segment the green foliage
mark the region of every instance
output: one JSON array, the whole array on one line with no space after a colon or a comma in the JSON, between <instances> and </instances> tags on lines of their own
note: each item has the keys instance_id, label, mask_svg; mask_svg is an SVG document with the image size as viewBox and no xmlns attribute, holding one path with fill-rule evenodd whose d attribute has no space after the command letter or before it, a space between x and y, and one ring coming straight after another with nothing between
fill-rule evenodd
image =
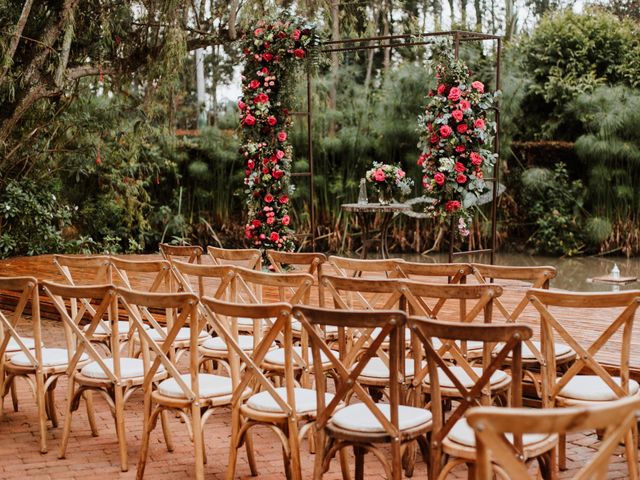
<instances>
[{"instance_id":1,"label":"green foliage","mask_svg":"<svg viewBox=\"0 0 640 480\"><path fill-rule=\"evenodd\" d=\"M582 182L578 180L570 181L566 168L563 163L558 163L552 171L539 168L530 169L523 172L521 179L522 185L521 204L527 206L527 217L535 226L535 230L528 241L537 253L544 253L570 256L580 253L584 247L581 234L581 208L585 192Z\"/></svg>"},{"instance_id":2,"label":"green foliage","mask_svg":"<svg viewBox=\"0 0 640 480\"><path fill-rule=\"evenodd\" d=\"M621 21L612 14L591 10L581 14L568 10L545 16L530 36L523 38L519 47L522 64L522 75L532 80L522 104L523 112L521 124L526 126L526 133L546 138L565 139L575 139L581 132L579 124L568 107L581 94L589 93L601 85L625 84L634 87L640 86L640 27L630 21Z\"/></svg>"},{"instance_id":3,"label":"green foliage","mask_svg":"<svg viewBox=\"0 0 640 480\"><path fill-rule=\"evenodd\" d=\"M13 180L9 181L0 196L0 258L19 255L36 255L62 251L69 245L63 236L62 231L70 225L73 215L72 209L60 201L60 183L50 180L45 180L39 183L26 179L21 181Z\"/></svg>"}]
</instances>

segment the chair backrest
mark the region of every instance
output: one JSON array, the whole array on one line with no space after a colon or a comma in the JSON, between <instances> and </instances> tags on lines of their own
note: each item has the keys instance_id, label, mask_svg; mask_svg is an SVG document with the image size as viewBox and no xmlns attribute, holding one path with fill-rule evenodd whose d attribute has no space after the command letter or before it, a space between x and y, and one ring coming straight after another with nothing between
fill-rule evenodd
<instances>
[{"instance_id":1,"label":"chair backrest","mask_svg":"<svg viewBox=\"0 0 640 480\"><path fill-rule=\"evenodd\" d=\"M398 407L402 403L401 388L406 379L402 374L404 359L404 344L401 337L406 325L406 313L396 310L372 311L346 311L322 309L295 305L292 310L294 318L299 321L309 337L313 363L313 369L317 394L317 409L316 429L323 429L340 404L353 392L357 397L375 417L392 439L401 437L398 422ZM388 366L390 375L388 387L390 412L389 419L385 416L370 395L367 387L362 385L359 380L360 375L367 364L377 354L384 340L389 342ZM336 351L324 339L320 329L336 326L339 330L371 330L377 327L381 329L380 333L364 351L360 351L356 363L345 362L344 358L351 358L350 352L340 350L336 356ZM326 383L322 366L323 360L322 355L328 358L337 376L335 395L327 405L325 396Z\"/></svg>"},{"instance_id":2,"label":"chair backrest","mask_svg":"<svg viewBox=\"0 0 640 480\"><path fill-rule=\"evenodd\" d=\"M198 303L198 297L190 293L157 293L139 292L118 288L117 295L119 302L128 313L140 337L142 356L145 367L145 375L143 387L146 391L150 391L153 380L161 365L176 382L188 400L195 401L199 398L198 367L199 367L198 340L201 331L204 325L204 321L198 321L197 309ZM153 312L166 310L178 311L171 327L167 329L165 337L161 341L155 340L144 327L144 320L140 313L142 311ZM189 361L190 385L185 382L174 359L174 342L180 330L187 325L191 328L189 341L190 347Z\"/></svg>"},{"instance_id":3,"label":"chair backrest","mask_svg":"<svg viewBox=\"0 0 640 480\"><path fill-rule=\"evenodd\" d=\"M39 304L39 296L36 279L32 277L0 277L0 291L10 292L18 296L17 303L11 312L5 305L0 312L0 367L4 361L6 352L10 345L12 353L20 351L27 357L32 365L36 365L39 369L42 365L42 340ZM16 329L29 303L31 310L31 322L34 345L27 345Z\"/></svg>"},{"instance_id":4,"label":"chair backrest","mask_svg":"<svg viewBox=\"0 0 640 480\"><path fill-rule=\"evenodd\" d=\"M442 279L443 283L449 283L453 284L466 283L467 276L471 275L473 271L471 265L462 263L432 263L410 262L401 261L396 263L396 267L401 277L429 283L439 283L436 279Z\"/></svg>"},{"instance_id":5,"label":"chair backrest","mask_svg":"<svg viewBox=\"0 0 640 480\"><path fill-rule=\"evenodd\" d=\"M494 478L492 462L500 466L508 478L521 479L532 478L517 452L504 436L506 433L519 434L564 434L577 431L594 430L604 431L602 440L598 444L597 451L578 472L571 473L574 480L603 480L608 478L608 468L614 452L626 434L637 420L636 416L640 407L640 398L631 397L596 405L565 408L539 409L476 407L469 410L467 414L468 423L475 430L477 450L477 473L479 480L490 480Z\"/></svg>"},{"instance_id":6,"label":"chair backrest","mask_svg":"<svg viewBox=\"0 0 640 480\"><path fill-rule=\"evenodd\" d=\"M171 266L170 261L158 259L144 260L127 260L112 256L110 259L113 283L117 286L138 291L153 292L170 292L175 290L175 280L172 275Z\"/></svg>"},{"instance_id":7,"label":"chair backrest","mask_svg":"<svg viewBox=\"0 0 640 480\"><path fill-rule=\"evenodd\" d=\"M110 285L70 286L44 281L42 285L43 290L53 303L61 318L63 324L69 357L67 375L73 375L82 356L86 352L90 359L98 364L103 371L106 378L115 383L120 380L120 341L118 315L115 286ZM113 370L109 369L102 356L92 341L99 324L106 332L110 332L110 349L113 360ZM72 300L93 305L89 326L85 329L80 325L88 310L81 309L74 314L70 306Z\"/></svg>"},{"instance_id":8,"label":"chair backrest","mask_svg":"<svg viewBox=\"0 0 640 480\"><path fill-rule=\"evenodd\" d=\"M451 429L471 406L491 405L491 377L504 363L508 356L511 356L511 405L518 407L522 405L522 382L521 343L532 336L532 331L529 327L522 325L465 324L439 321L421 317L410 317L408 321L415 342L414 351L415 373L412 383L419 399L425 377L429 377L428 391L430 395L434 426L431 440L440 445ZM460 402L447 419L443 422L442 397L438 369L453 385ZM468 341L483 342L482 374L478 375L459 349L457 342L470 342ZM457 368L462 368L472 381L470 386L466 386L452 370L450 361L443 356L442 350L434 347L434 338L440 340L455 362ZM426 357L427 368L422 367L422 360ZM516 447L521 449L523 444L516 442Z\"/></svg>"},{"instance_id":9,"label":"chair backrest","mask_svg":"<svg viewBox=\"0 0 640 480\"><path fill-rule=\"evenodd\" d=\"M208 255L212 258L214 264L239 266L255 270L261 270L262 266L262 252L257 249L227 249L208 246L207 251Z\"/></svg>"},{"instance_id":10,"label":"chair backrest","mask_svg":"<svg viewBox=\"0 0 640 480\"><path fill-rule=\"evenodd\" d=\"M629 367L633 324L640 301L640 290L606 293L573 293L536 289L531 289L527 295L530 301L541 315L541 337L543 362L542 367L543 404L550 407L554 405L558 394L569 382L584 369L588 370L599 377L613 392L618 397L629 396ZM579 313L580 309L602 309L601 313L606 320L603 324L602 333L589 330L590 340L577 339L577 335L570 333L570 326L559 316L570 314L574 319ZM556 359L555 350L557 333L561 342L565 343L577 354L575 362L561 375L560 379L556 379ZM619 366L621 382L616 384L609 372L596 360L596 355L605 346L611 352L619 352L620 357ZM578 324L576 333L583 335ZM621 335L620 339L613 338Z\"/></svg>"},{"instance_id":11,"label":"chair backrest","mask_svg":"<svg viewBox=\"0 0 640 480\"><path fill-rule=\"evenodd\" d=\"M170 262L177 260L185 261L188 263L200 264L203 251L200 246L184 245L172 245L164 243L159 245L160 253L164 259Z\"/></svg>"},{"instance_id":12,"label":"chair backrest","mask_svg":"<svg viewBox=\"0 0 640 480\"><path fill-rule=\"evenodd\" d=\"M232 408L238 408L245 396L247 388L267 391L284 412L290 415L295 415L296 410L294 389L295 383L293 368L293 340L291 324L291 306L285 303L255 304L251 305L225 302L221 300L209 297L202 297L201 302L208 312L217 330L223 337L233 357L242 361L246 366L239 382L234 383L234 391L232 399ZM275 319L264 332L263 337L255 345L251 352L244 351L237 342L237 332L230 331L227 326L234 323L240 317L251 318L257 321L265 319ZM278 337L282 338L281 345L285 351L284 358L284 379L286 394L284 398L277 393L273 384L263 372L261 366L265 356L271 349L274 342ZM225 317L233 319L230 323Z\"/></svg>"},{"instance_id":13,"label":"chair backrest","mask_svg":"<svg viewBox=\"0 0 640 480\"><path fill-rule=\"evenodd\" d=\"M357 278L327 275L321 276L321 282L329 297L333 302L336 309L349 310L388 310L402 307L400 304L403 297L400 291L398 281L394 279Z\"/></svg>"},{"instance_id":14,"label":"chair backrest","mask_svg":"<svg viewBox=\"0 0 640 480\"><path fill-rule=\"evenodd\" d=\"M285 252L273 250L267 250L266 253L267 258L276 273L307 273L315 277L317 290L317 303L320 307L324 305L324 294L323 289L320 283L320 278L323 272L323 265L327 263L327 258L324 254L312 252L310 253L301 253ZM315 296L312 295L312 301L315 301Z\"/></svg>"},{"instance_id":15,"label":"chair backrest","mask_svg":"<svg viewBox=\"0 0 640 480\"><path fill-rule=\"evenodd\" d=\"M295 273L289 274L264 272L240 267L236 267L238 301L249 303L262 303L285 302L292 304L303 303L308 303L314 281L312 276L307 273Z\"/></svg>"},{"instance_id":16,"label":"chair backrest","mask_svg":"<svg viewBox=\"0 0 640 480\"><path fill-rule=\"evenodd\" d=\"M200 265L183 262L175 260L172 265L177 283L177 290L198 294L200 298L205 295L210 297L221 298L231 301L235 301L235 278L236 276L235 267L222 265Z\"/></svg>"},{"instance_id":17,"label":"chair backrest","mask_svg":"<svg viewBox=\"0 0 640 480\"><path fill-rule=\"evenodd\" d=\"M397 264L404 261L401 259L374 259L370 260L362 259L357 259L335 256L330 256L328 260L331 265L338 275L346 277L353 277L394 278L398 277L398 273Z\"/></svg>"}]
</instances>

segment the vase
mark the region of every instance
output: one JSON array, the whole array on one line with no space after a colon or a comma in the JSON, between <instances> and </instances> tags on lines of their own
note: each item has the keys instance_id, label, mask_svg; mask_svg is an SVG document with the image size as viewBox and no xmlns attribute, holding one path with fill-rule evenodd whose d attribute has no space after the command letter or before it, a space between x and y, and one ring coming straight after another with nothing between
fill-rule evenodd
<instances>
[{"instance_id":1,"label":"vase","mask_svg":"<svg viewBox=\"0 0 640 480\"><path fill-rule=\"evenodd\" d=\"M378 200L381 205L388 205L396 202L393 198L393 192L391 188L387 187L388 188L383 188L379 189L378 194Z\"/></svg>"}]
</instances>

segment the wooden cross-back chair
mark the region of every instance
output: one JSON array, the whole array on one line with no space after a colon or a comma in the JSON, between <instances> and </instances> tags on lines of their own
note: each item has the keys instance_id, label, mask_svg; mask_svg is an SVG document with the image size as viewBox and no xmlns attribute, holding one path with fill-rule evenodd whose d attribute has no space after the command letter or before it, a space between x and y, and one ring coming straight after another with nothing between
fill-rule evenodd
<instances>
[{"instance_id":1,"label":"wooden cross-back chair","mask_svg":"<svg viewBox=\"0 0 640 480\"><path fill-rule=\"evenodd\" d=\"M60 282L71 286L104 285L112 283L112 265L110 257L105 255L92 255L88 256L76 255L54 255L53 262L64 280ZM110 343L111 332L108 322L101 321L93 335L93 342L102 345L108 350ZM80 312L85 312L89 315L93 315L94 307L84 299L76 299L71 300L71 315L75 317ZM122 322L119 326L120 334L125 338L128 333L128 322Z\"/></svg>"},{"instance_id":2,"label":"wooden cross-back chair","mask_svg":"<svg viewBox=\"0 0 640 480\"><path fill-rule=\"evenodd\" d=\"M251 305L226 302L206 297L201 301L215 319L225 339L241 362L247 366L242 372L241 381L235 386L232 400L231 441L228 467L226 479L231 480L235 477L238 450L243 444L247 445L250 469L253 475L257 475L257 469L251 450L252 443L249 430L256 425L265 425L275 432L282 445L286 477L292 479L301 479L300 454L300 444L316 415L316 394L314 390L297 387L294 376L293 360L293 335L291 325L291 306L286 303L257 304ZM264 331L264 335L251 352L245 351L236 341L233 334L225 327L226 321L219 317L236 318L241 316L257 319L275 319ZM279 336L283 339L282 348L284 349L283 386L275 387L262 368L266 356L271 350L273 344Z\"/></svg>"},{"instance_id":3,"label":"wooden cross-back chair","mask_svg":"<svg viewBox=\"0 0 640 480\"><path fill-rule=\"evenodd\" d=\"M404 298L398 281L394 279L376 279L343 277L323 275L321 281L336 309L342 310L363 311L405 309ZM384 393L389 377L388 340L383 340L377 353L366 366L360 377L361 382L371 387L373 396L379 399ZM355 362L359 354L371 344L381 333L381 328L374 327L370 329L348 329L343 332L333 330L327 333L333 333L333 338L337 337L337 341L341 349L348 348L349 352L348 356L342 359L345 364L349 365ZM401 366L401 374L409 377L413 375L414 363L407 359ZM404 331L400 333L404 345L410 345L410 332Z\"/></svg>"},{"instance_id":4,"label":"wooden cross-back chair","mask_svg":"<svg viewBox=\"0 0 640 480\"><path fill-rule=\"evenodd\" d=\"M199 246L185 245L172 245L163 243L158 246L163 258L173 264L174 261L177 260L192 264L202 264L203 249ZM203 285L199 284L199 295L203 296Z\"/></svg>"},{"instance_id":5,"label":"wooden cross-back chair","mask_svg":"<svg viewBox=\"0 0 640 480\"><path fill-rule=\"evenodd\" d=\"M203 426L215 407L229 404L233 381L229 378L211 374L199 373L198 345L201 331L205 323L197 317L198 296L190 293L148 293L117 289L118 299L133 321L140 337L145 375L143 381L144 398L143 435L136 476L139 480L143 477L149 450L150 436L156 425L159 416L162 420L166 443L169 451L173 449L167 412L177 413L185 421L194 445L195 455L195 477L200 480L204 478L204 464L206 460L206 454L204 449ZM144 310L154 312L171 310L177 312L173 322L164 339L158 339L151 336L149 331L143 329L145 320L139 313ZM189 329L190 354L186 373L182 373L172 352L180 332L187 324Z\"/></svg>"},{"instance_id":6,"label":"wooden cross-back chair","mask_svg":"<svg viewBox=\"0 0 640 480\"><path fill-rule=\"evenodd\" d=\"M463 415L472 406L490 405L494 402L498 384L510 390L508 398L512 406L519 407L522 401L521 380L521 342L531 337L532 332L529 327L517 325L468 324L438 321L421 317L410 317L409 324L415 339L420 345L415 348L415 360L421 364L426 356L426 367L414 375L413 386L419 393L421 389L428 395L430 408L433 415L433 429L431 439L430 479L444 479L458 464L466 464L472 472L476 456L474 436ZM546 479L550 476L553 452L557 441L556 437L517 437L513 438L515 447L527 459L538 458ZM473 369L461 355L457 356L458 363L453 367L434 346L434 339L453 342L474 341L483 343L482 367ZM513 379L500 370L503 361L510 353L513 359L512 367ZM456 399L457 405L446 419L443 413L443 399ZM495 344L502 344L501 348L496 351ZM443 459L447 460L443 467Z\"/></svg>"},{"instance_id":7,"label":"wooden cross-back chair","mask_svg":"<svg viewBox=\"0 0 640 480\"><path fill-rule=\"evenodd\" d=\"M309 252L287 252L272 250L267 250L265 255L276 273L307 273L315 277L315 281L314 285L317 289L318 297L317 304L322 307L324 303L324 297L322 287L320 283L320 278L323 272L322 267L327 261L327 256L321 253Z\"/></svg>"},{"instance_id":8,"label":"wooden cross-back chair","mask_svg":"<svg viewBox=\"0 0 640 480\"><path fill-rule=\"evenodd\" d=\"M423 283L413 280L400 280L399 284L406 302L406 307L411 314L446 321L457 321L463 323L471 323L480 319L485 323L491 323L493 303L502 293L502 288L497 285L480 285L436 284ZM482 342L464 341L456 343L455 348L453 342L438 343L441 353L457 353L466 359L473 359L481 356L483 347Z\"/></svg>"},{"instance_id":9,"label":"wooden cross-back chair","mask_svg":"<svg viewBox=\"0 0 640 480\"><path fill-rule=\"evenodd\" d=\"M315 426L317 451L314 466L314 479L321 479L335 454L340 452L343 478L349 478L345 448L353 446L355 457L355 477L359 480L364 478L364 453L373 453L382 464L389 479L401 479L403 470L402 459L408 445L419 439L423 449L427 448L425 434L431 429L432 419L429 410L403 405L402 384L406 381L401 373L405 347L402 337L406 324L406 314L396 310L372 311L345 311L296 306L292 309L294 315L308 333L314 365L324 362L323 357L328 358L337 374L336 390L334 395L327 397L321 371L315 368L318 413ZM376 403L360 380L363 371L379 350L385 338L388 344L390 374L388 379L389 403ZM379 327L381 333L360 353L358 362L352 364L345 363L344 359L349 357L348 345L343 345L337 353L325 340L321 331L330 326L342 331L355 329L364 331ZM391 444L391 459L389 463L379 444ZM344 405L355 396L361 402Z\"/></svg>"},{"instance_id":10,"label":"wooden cross-back chair","mask_svg":"<svg viewBox=\"0 0 640 480\"><path fill-rule=\"evenodd\" d=\"M505 434L527 434L550 435L589 430L598 430L604 432L601 444L593 456L576 472L572 474L572 480L603 480L610 478L608 468L614 453L625 435L637 421L637 415L640 408L640 397L628 397L599 405L588 405L577 407L538 410L517 408L511 409L488 407L477 407L470 409L467 415L469 425L474 429L477 443L478 467L477 480L493 480L495 472L500 472L502 478L523 479L531 478L526 465L522 463L520 456L506 440Z\"/></svg>"},{"instance_id":11,"label":"wooden cross-back chair","mask_svg":"<svg viewBox=\"0 0 640 480\"><path fill-rule=\"evenodd\" d=\"M505 292L516 295L515 305L507 304L505 296L494 300L494 317L493 322L499 321L509 323L516 322L529 311L539 317L535 309L530 304L527 293L530 288L548 289L550 281L556 277L557 272L555 267L549 266L531 266L519 267L472 264L474 276L478 283L485 284L496 282L501 285ZM540 340L528 340L523 345L522 354L525 378L534 386L537 397L541 398L540 366L543 361ZM564 368L575 359L576 353L567 344L559 343L555 346L556 362L557 367Z\"/></svg>"},{"instance_id":12,"label":"wooden cross-back chair","mask_svg":"<svg viewBox=\"0 0 640 480\"><path fill-rule=\"evenodd\" d=\"M640 301L640 290L608 293L572 293L533 289L528 292L529 300L541 315L541 339L544 362L542 366L542 400L545 407L561 407L613 401L623 397L640 395L640 385L630 378L629 368L633 326ZM579 339L571 332L563 317L579 315L581 309L598 309L606 320L600 332L591 331L589 340ZM629 478L638 479L638 430L635 424L625 436L625 447L629 469ZM555 349L557 336L576 353L576 359L566 371L560 373L558 378ZM595 358L604 347L619 354L619 374L615 377ZM561 434L559 449L559 463L562 470L566 465L566 438ZM586 370L591 374L581 374Z\"/></svg>"},{"instance_id":13,"label":"wooden cross-back chair","mask_svg":"<svg viewBox=\"0 0 640 480\"><path fill-rule=\"evenodd\" d=\"M15 378L24 378L31 389L37 405L40 439L40 453L47 453L47 419L51 420L54 427L57 426L53 393L58 377L66 372L67 352L62 350L62 364L51 363L51 357L57 350L43 348L42 338L37 281L34 277L0 278L0 290L13 293L19 298L16 305L11 312L4 308L0 313L0 410L4 405L4 398L11 391L14 409L18 408ZM31 306L31 321L32 337L26 337L19 334L17 329L26 307Z\"/></svg>"},{"instance_id":14,"label":"wooden cross-back chair","mask_svg":"<svg viewBox=\"0 0 640 480\"><path fill-rule=\"evenodd\" d=\"M432 263L410 262L402 261L396 263L396 269L399 273L399 277L407 278L417 281L425 281L429 283L434 283L434 278L441 279L444 283L457 284L465 284L467 277L473 273L471 265L460 263Z\"/></svg>"},{"instance_id":15,"label":"wooden cross-back chair","mask_svg":"<svg viewBox=\"0 0 640 480\"><path fill-rule=\"evenodd\" d=\"M238 266L259 271L262 269L262 252L257 249L228 249L209 246L207 248L207 252L215 264L222 265L229 265Z\"/></svg>"},{"instance_id":16,"label":"wooden cross-back chair","mask_svg":"<svg viewBox=\"0 0 640 480\"><path fill-rule=\"evenodd\" d=\"M234 301L236 297L236 271L235 267L223 265L196 265L183 262L175 261L173 265L180 289L186 292L196 294L193 289L194 281L204 286L203 292L206 296L227 301ZM202 362L213 362L215 366L221 365L231 376L233 367L231 352L219 327L210 316L203 304L198 303L199 315L207 321L207 328L213 336L209 336L199 347ZM241 345L244 350L249 351L253 350L254 340L253 335L238 335L237 319L231 319L229 323L225 325L233 334L236 341ZM253 320L249 320L252 325Z\"/></svg>"},{"instance_id":17,"label":"wooden cross-back chair","mask_svg":"<svg viewBox=\"0 0 640 480\"><path fill-rule=\"evenodd\" d=\"M336 256L330 256L328 262L337 275L347 277L362 277L387 278L395 278L399 276L398 271L397 264L405 261L401 258L387 259L374 259L372 260L358 259Z\"/></svg>"},{"instance_id":18,"label":"wooden cross-back chair","mask_svg":"<svg viewBox=\"0 0 640 480\"><path fill-rule=\"evenodd\" d=\"M122 471L128 471L127 446L125 428L124 407L133 392L143 384L144 368L142 360L123 356L120 347L121 337L118 330L118 309L115 286L111 285L69 286L43 281L42 286L45 293L53 303L62 320L68 350L72 352L67 369L68 380L68 392L64 428L60 447L59 458L65 457L72 424L72 414L79 406L80 401L84 396L88 410L91 406L91 392L99 393L104 397L114 418L119 447L120 463ZM93 335L101 322L107 322L111 330L109 356L100 353L93 342ZM81 310L74 316L70 308L71 300L84 303L91 303L94 308L88 328L80 328L83 317ZM97 431L90 415L92 433L97 436Z\"/></svg>"}]
</instances>

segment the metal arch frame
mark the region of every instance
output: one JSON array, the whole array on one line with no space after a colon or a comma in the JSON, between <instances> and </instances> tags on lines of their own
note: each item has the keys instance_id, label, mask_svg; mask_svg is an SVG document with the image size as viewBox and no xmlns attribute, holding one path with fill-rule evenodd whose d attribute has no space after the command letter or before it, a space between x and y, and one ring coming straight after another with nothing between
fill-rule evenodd
<instances>
[{"instance_id":1,"label":"metal arch frame","mask_svg":"<svg viewBox=\"0 0 640 480\"><path fill-rule=\"evenodd\" d=\"M375 49L398 48L431 45L436 37L452 37L454 44L454 57L458 59L460 44L464 42L477 41L496 41L495 80L495 89L499 91L501 83L501 62L502 36L459 30L449 31L414 34L391 35L326 41L321 43L319 53L324 54ZM455 231L452 218L450 225L449 262L456 256L483 253L490 253L491 264L495 263L497 223L497 203L500 169L500 113L499 104L494 107L496 126L494 148L497 158L494 168L493 177L485 180L492 182L491 241L491 248L485 249L454 252ZM311 67L307 65L307 112L294 112L295 115L305 116L307 120L307 153L309 164L309 172L292 172L291 177L309 177L311 235L312 250L316 249L316 227L314 177L315 171L314 167L312 129L313 109L312 95L313 89Z\"/></svg>"}]
</instances>

